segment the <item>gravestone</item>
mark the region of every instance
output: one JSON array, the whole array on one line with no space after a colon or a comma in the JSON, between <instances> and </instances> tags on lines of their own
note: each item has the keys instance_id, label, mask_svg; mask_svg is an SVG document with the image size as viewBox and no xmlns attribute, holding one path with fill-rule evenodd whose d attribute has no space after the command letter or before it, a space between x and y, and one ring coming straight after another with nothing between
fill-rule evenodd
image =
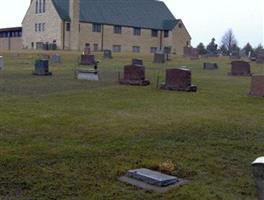
<instances>
[{"instance_id":1,"label":"gravestone","mask_svg":"<svg viewBox=\"0 0 264 200\"><path fill-rule=\"evenodd\" d=\"M140 168L140 169L129 170L124 176L119 177L119 180L123 182L137 187L143 189L150 190L161 193L167 192L171 189L181 186L187 183L188 183L188 181L177 177L165 174L155 171L144 168Z\"/></svg>"},{"instance_id":2,"label":"gravestone","mask_svg":"<svg viewBox=\"0 0 264 200\"><path fill-rule=\"evenodd\" d=\"M45 59L38 59L40 60L36 60L35 63L35 72L34 70L33 75L42 76L49 76L53 74L50 72L49 71L49 60Z\"/></svg>"},{"instance_id":3,"label":"gravestone","mask_svg":"<svg viewBox=\"0 0 264 200\"><path fill-rule=\"evenodd\" d=\"M56 64L61 63L61 56L58 54L53 54L51 58L51 62Z\"/></svg>"},{"instance_id":4,"label":"gravestone","mask_svg":"<svg viewBox=\"0 0 264 200\"><path fill-rule=\"evenodd\" d=\"M171 60L169 59L169 55L171 54L171 47L164 47L164 51L166 60L167 61Z\"/></svg>"},{"instance_id":5,"label":"gravestone","mask_svg":"<svg viewBox=\"0 0 264 200\"><path fill-rule=\"evenodd\" d=\"M145 68L144 66L136 65L128 65L124 66L124 79L120 80L120 84L135 85L142 86L146 86L150 84L150 81L145 79Z\"/></svg>"},{"instance_id":6,"label":"gravestone","mask_svg":"<svg viewBox=\"0 0 264 200\"><path fill-rule=\"evenodd\" d=\"M131 170L129 170L127 174L128 177L134 178L145 182L149 184L159 186L161 187L170 185L174 184L178 182L178 178L176 177L167 175L162 173L147 169L143 168L139 169Z\"/></svg>"},{"instance_id":7,"label":"gravestone","mask_svg":"<svg viewBox=\"0 0 264 200\"><path fill-rule=\"evenodd\" d=\"M255 179L257 194L257 199L259 200L263 200L264 198L264 157L259 157L251 164L252 166L252 172Z\"/></svg>"},{"instance_id":8,"label":"gravestone","mask_svg":"<svg viewBox=\"0 0 264 200\"><path fill-rule=\"evenodd\" d=\"M93 65L95 70L96 68L97 70L97 64L99 63L96 59L94 55L81 55L80 63L78 64L83 65Z\"/></svg>"},{"instance_id":9,"label":"gravestone","mask_svg":"<svg viewBox=\"0 0 264 200\"><path fill-rule=\"evenodd\" d=\"M4 67L4 60L2 56L0 56L0 69L1 71Z\"/></svg>"},{"instance_id":10,"label":"gravestone","mask_svg":"<svg viewBox=\"0 0 264 200\"><path fill-rule=\"evenodd\" d=\"M260 64L264 64L264 52L258 54L256 59L256 63Z\"/></svg>"},{"instance_id":11,"label":"gravestone","mask_svg":"<svg viewBox=\"0 0 264 200\"><path fill-rule=\"evenodd\" d=\"M85 47L83 50L83 55L90 55L91 51L89 47Z\"/></svg>"},{"instance_id":12,"label":"gravestone","mask_svg":"<svg viewBox=\"0 0 264 200\"><path fill-rule=\"evenodd\" d=\"M166 57L165 53L161 51L156 51L158 52L154 53L154 63L165 63L166 61Z\"/></svg>"},{"instance_id":13,"label":"gravestone","mask_svg":"<svg viewBox=\"0 0 264 200\"><path fill-rule=\"evenodd\" d=\"M139 59L132 59L132 65L139 65L143 66L143 60Z\"/></svg>"},{"instance_id":14,"label":"gravestone","mask_svg":"<svg viewBox=\"0 0 264 200\"><path fill-rule=\"evenodd\" d=\"M189 57L191 59L198 59L199 57L199 55L197 49L192 47L186 46L184 48L184 57Z\"/></svg>"},{"instance_id":15,"label":"gravestone","mask_svg":"<svg viewBox=\"0 0 264 200\"><path fill-rule=\"evenodd\" d=\"M110 50L104 50L104 58L107 59L112 59L113 58L112 55L112 51Z\"/></svg>"},{"instance_id":16,"label":"gravestone","mask_svg":"<svg viewBox=\"0 0 264 200\"><path fill-rule=\"evenodd\" d=\"M213 69L218 69L218 64L216 63L204 63L204 64L203 68L206 69L210 70Z\"/></svg>"},{"instance_id":17,"label":"gravestone","mask_svg":"<svg viewBox=\"0 0 264 200\"><path fill-rule=\"evenodd\" d=\"M243 61L232 61L231 64L231 73L230 71L229 75L236 76L249 76L253 75L251 73L250 66L249 62Z\"/></svg>"},{"instance_id":18,"label":"gravestone","mask_svg":"<svg viewBox=\"0 0 264 200\"><path fill-rule=\"evenodd\" d=\"M99 81L99 72L98 70L94 70L90 69L92 70L76 70L76 76L78 80L86 80L95 81Z\"/></svg>"},{"instance_id":19,"label":"gravestone","mask_svg":"<svg viewBox=\"0 0 264 200\"><path fill-rule=\"evenodd\" d=\"M253 75L252 77L251 86L251 90L249 94L251 96L255 96L264 97L264 75Z\"/></svg>"},{"instance_id":20,"label":"gravestone","mask_svg":"<svg viewBox=\"0 0 264 200\"><path fill-rule=\"evenodd\" d=\"M166 77L165 84L163 84L161 85L161 89L168 90L182 91L195 92L197 91L197 87L198 86L192 85L191 75L191 71L187 69L181 69L175 68L173 69L167 69L166 72Z\"/></svg>"}]
</instances>

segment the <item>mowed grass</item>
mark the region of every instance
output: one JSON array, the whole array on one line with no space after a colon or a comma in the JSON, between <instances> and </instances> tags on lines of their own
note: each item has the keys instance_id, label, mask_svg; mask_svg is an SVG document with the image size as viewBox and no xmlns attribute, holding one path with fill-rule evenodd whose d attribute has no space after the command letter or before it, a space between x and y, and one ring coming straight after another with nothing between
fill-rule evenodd
<instances>
[{"instance_id":1,"label":"mowed grass","mask_svg":"<svg viewBox=\"0 0 264 200\"><path fill-rule=\"evenodd\" d=\"M31 75L34 61L38 53L22 52L18 57L4 52L5 68L0 75L0 200L67 199L71 200L145 199L209 200L216 199L230 200L255 199L255 184L251 172L251 162L264 153L264 98L249 97L250 77L232 77L226 75L230 70L230 60L226 58L215 58L200 60L191 60L173 56L171 61L162 65L153 64L151 55L114 54L114 60L103 60L101 54L97 54L101 62L99 66L104 80L100 82L79 81L74 79L73 70L76 66L78 54L67 52L62 54L63 63L50 66L53 77L37 77ZM129 169L145 167L155 169L163 162L172 162L177 168L172 174L190 180L188 184L164 194L141 190L119 182L117 178ZM164 70L168 67L179 67L184 65L191 69L193 74L193 83L198 86L198 93L163 91L156 88L157 76L160 76L160 84L164 79ZM144 59L148 77L153 83L147 87L120 86L117 82L117 72L122 70L123 66L131 62L131 58L135 56ZM201 64L205 61L213 61L219 64L220 70L204 71ZM264 66L252 64L252 73L264 73Z\"/></svg>"}]
</instances>

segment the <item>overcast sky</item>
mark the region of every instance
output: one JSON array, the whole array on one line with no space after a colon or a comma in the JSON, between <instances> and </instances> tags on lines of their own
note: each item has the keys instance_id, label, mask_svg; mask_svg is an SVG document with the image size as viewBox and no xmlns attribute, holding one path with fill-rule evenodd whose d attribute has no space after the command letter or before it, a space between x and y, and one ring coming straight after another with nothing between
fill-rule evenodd
<instances>
[{"instance_id":1,"label":"overcast sky","mask_svg":"<svg viewBox=\"0 0 264 200\"><path fill-rule=\"evenodd\" d=\"M167 5L177 19L182 19L192 37L192 43L195 47L200 41L207 45L214 36L218 42L220 42L223 34L230 28L232 29L238 41L240 46L244 46L249 41L253 46L257 46L260 43L264 44L264 0L252 0L248 1L244 0L163 0ZM5 27L20 26L23 18L29 5L30 0L0 0L0 27L3 28Z\"/></svg>"}]
</instances>

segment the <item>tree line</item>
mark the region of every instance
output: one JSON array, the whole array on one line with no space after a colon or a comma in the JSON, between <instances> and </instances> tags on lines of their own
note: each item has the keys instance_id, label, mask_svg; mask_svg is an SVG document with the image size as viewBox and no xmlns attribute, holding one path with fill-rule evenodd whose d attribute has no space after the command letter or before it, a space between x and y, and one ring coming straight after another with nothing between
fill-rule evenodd
<instances>
[{"instance_id":1,"label":"tree line","mask_svg":"<svg viewBox=\"0 0 264 200\"><path fill-rule=\"evenodd\" d=\"M215 43L215 39L213 37L210 43L206 46L202 43L199 43L197 47L196 48L199 54L202 55L209 54L214 55L218 55L229 56L233 54L240 54L242 53L247 56L256 56L260 53L264 51L263 47L260 43L257 47L254 48L249 42L242 48L238 46L238 43L232 30L230 28L223 36L221 41L221 45L219 46Z\"/></svg>"}]
</instances>

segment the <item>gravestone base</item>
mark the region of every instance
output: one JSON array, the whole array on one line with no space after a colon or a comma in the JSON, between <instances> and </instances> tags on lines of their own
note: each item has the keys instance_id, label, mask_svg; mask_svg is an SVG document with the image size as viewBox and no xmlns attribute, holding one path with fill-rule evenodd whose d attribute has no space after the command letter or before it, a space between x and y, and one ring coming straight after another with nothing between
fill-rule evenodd
<instances>
[{"instance_id":1,"label":"gravestone base","mask_svg":"<svg viewBox=\"0 0 264 200\"><path fill-rule=\"evenodd\" d=\"M99 81L99 72L98 70L94 70L90 69L92 70L76 70L76 76L78 80L84 80L95 81Z\"/></svg>"},{"instance_id":2,"label":"gravestone base","mask_svg":"<svg viewBox=\"0 0 264 200\"><path fill-rule=\"evenodd\" d=\"M253 75L252 77L251 86L251 90L249 94L251 96L264 97L264 75Z\"/></svg>"},{"instance_id":3,"label":"gravestone base","mask_svg":"<svg viewBox=\"0 0 264 200\"><path fill-rule=\"evenodd\" d=\"M211 70L218 69L218 67L217 63L204 63L203 69L207 70Z\"/></svg>"},{"instance_id":4,"label":"gravestone base","mask_svg":"<svg viewBox=\"0 0 264 200\"><path fill-rule=\"evenodd\" d=\"M149 190L161 193L168 192L169 190L187 183L189 182L186 180L180 179L176 177L168 175L155 171L143 168L140 169L130 170L125 174L127 175L118 178L119 181L135 186L142 189Z\"/></svg>"},{"instance_id":5,"label":"gravestone base","mask_svg":"<svg viewBox=\"0 0 264 200\"><path fill-rule=\"evenodd\" d=\"M166 86L166 84L162 84L160 88L160 89L167 90L176 91L191 92L197 92L198 87L196 85L192 85L188 87L184 88L173 87L171 86Z\"/></svg>"},{"instance_id":6,"label":"gravestone base","mask_svg":"<svg viewBox=\"0 0 264 200\"><path fill-rule=\"evenodd\" d=\"M127 85L138 86L147 86L151 83L150 82L149 80L123 80L125 79L119 81L119 83L123 85Z\"/></svg>"}]
</instances>

